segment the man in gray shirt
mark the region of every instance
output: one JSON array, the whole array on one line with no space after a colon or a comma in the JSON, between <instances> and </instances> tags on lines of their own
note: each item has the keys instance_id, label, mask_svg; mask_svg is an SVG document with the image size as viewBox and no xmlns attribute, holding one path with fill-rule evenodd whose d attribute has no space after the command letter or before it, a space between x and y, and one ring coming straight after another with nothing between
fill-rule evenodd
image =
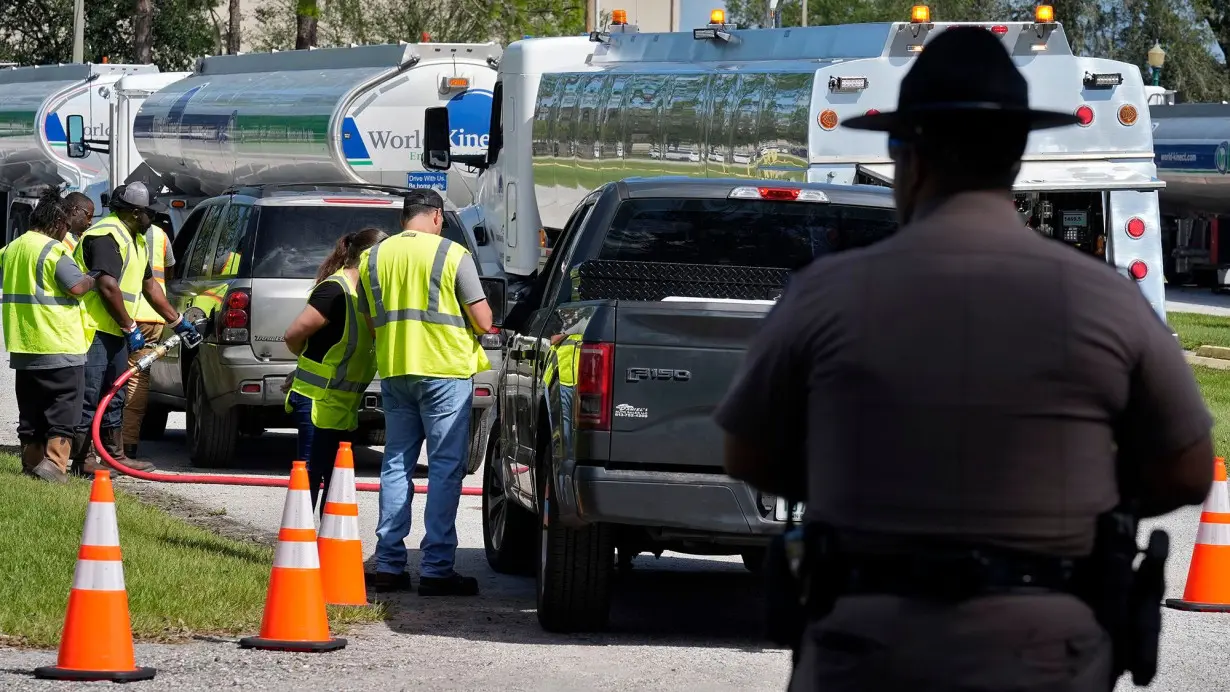
<instances>
[{"instance_id":1,"label":"man in gray shirt","mask_svg":"<svg viewBox=\"0 0 1230 692\"><path fill-rule=\"evenodd\" d=\"M32 214L31 229L5 248L3 259L4 310L3 315L5 342L15 374L15 396L19 411L18 434L21 445L23 472L53 482L66 483L73 432L81 416L84 387L84 367L92 330L87 329L87 319L77 300L94 286L93 278L82 273L63 241L71 223L55 188L48 188Z\"/></svg>"},{"instance_id":2,"label":"man in gray shirt","mask_svg":"<svg viewBox=\"0 0 1230 692\"><path fill-rule=\"evenodd\" d=\"M1015 208L1012 191L1030 130L1074 124L1070 114L1030 110L1025 80L996 36L983 28L957 28L931 39L902 83L898 112L846 124L888 131L901 230L878 244L822 258L798 274L764 325L716 418L726 432L726 470L766 492L806 501L806 521L832 528L841 565L832 609L808 625L791 685L793 690L1006 690L1105 691L1113 688L1110 638L1069 579L1031 580L1033 566L1064 565L1092 554L1098 517L1118 506L1125 490L1135 496L1145 517L1204 501L1212 479L1211 419L1176 340L1133 283L1107 264L1026 228ZM950 571L939 567L943 555L964 566L995 558L994 572L958 598L944 590L961 586Z\"/></svg>"}]
</instances>

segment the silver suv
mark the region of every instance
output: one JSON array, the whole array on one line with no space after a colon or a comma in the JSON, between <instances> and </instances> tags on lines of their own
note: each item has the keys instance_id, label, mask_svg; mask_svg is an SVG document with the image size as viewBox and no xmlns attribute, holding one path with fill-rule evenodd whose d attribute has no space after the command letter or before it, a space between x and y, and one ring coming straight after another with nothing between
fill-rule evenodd
<instances>
[{"instance_id":1,"label":"silver suv","mask_svg":"<svg viewBox=\"0 0 1230 692\"><path fill-rule=\"evenodd\" d=\"M265 185L237 187L200 203L176 231L172 246L177 261L167 277L167 296L179 311L198 306L210 317L202 346L189 352L176 349L152 366L150 401L141 436L155 439L165 431L168 411L182 410L187 412L187 444L192 465L203 467L230 467L239 435L260 435L268 428L295 427L284 409L283 382L297 362L285 344L283 333L302 309L314 283L315 271L342 235L373 225L394 234L400 227L401 187L357 185ZM481 451L491 417L484 415L493 403L502 342L499 333L482 337L494 369L476 376L471 433L472 447ZM360 414L359 444L382 445L385 439L379 380L369 385ZM445 214L444 236L476 254L480 243L450 207ZM471 473L481 464L482 452L472 454Z\"/></svg>"}]
</instances>

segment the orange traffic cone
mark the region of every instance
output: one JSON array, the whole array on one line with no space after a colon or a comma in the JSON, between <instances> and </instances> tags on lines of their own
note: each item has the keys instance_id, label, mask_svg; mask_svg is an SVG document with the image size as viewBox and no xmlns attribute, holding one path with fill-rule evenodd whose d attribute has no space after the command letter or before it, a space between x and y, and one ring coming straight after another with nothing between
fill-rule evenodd
<instances>
[{"instance_id":1,"label":"orange traffic cone","mask_svg":"<svg viewBox=\"0 0 1230 692\"><path fill-rule=\"evenodd\" d=\"M267 596L260 635L241 639L239 645L244 648L305 652L320 652L337 650L346 646L346 640L330 636L324 599L306 462L294 461Z\"/></svg>"},{"instance_id":2,"label":"orange traffic cone","mask_svg":"<svg viewBox=\"0 0 1230 692\"><path fill-rule=\"evenodd\" d=\"M367 605L362 546L359 534L353 451L350 442L340 442L322 515L318 543L325 603L335 605Z\"/></svg>"},{"instance_id":3,"label":"orange traffic cone","mask_svg":"<svg viewBox=\"0 0 1230 692\"><path fill-rule=\"evenodd\" d=\"M113 490L109 470L95 472L61 640L57 665L37 668L33 673L37 678L80 681L104 680L126 682L153 679L156 669L136 667L127 595L124 580Z\"/></svg>"},{"instance_id":4,"label":"orange traffic cone","mask_svg":"<svg viewBox=\"0 0 1230 692\"><path fill-rule=\"evenodd\" d=\"M1166 605L1175 609L1206 612L1230 612L1230 494L1227 489L1227 471L1222 456L1214 459L1214 481L1204 504L1184 592L1182 599L1167 599Z\"/></svg>"}]
</instances>

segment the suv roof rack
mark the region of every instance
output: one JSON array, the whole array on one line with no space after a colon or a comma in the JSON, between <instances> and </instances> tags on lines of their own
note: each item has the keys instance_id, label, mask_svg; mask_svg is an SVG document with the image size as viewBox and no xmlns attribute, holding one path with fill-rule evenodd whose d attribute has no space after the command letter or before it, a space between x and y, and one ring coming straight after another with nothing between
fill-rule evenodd
<instances>
[{"instance_id":1,"label":"suv roof rack","mask_svg":"<svg viewBox=\"0 0 1230 692\"><path fill-rule=\"evenodd\" d=\"M229 195L240 194L260 198L271 197L275 192L285 191L330 192L359 191L379 192L391 195L404 196L411 189L397 186L363 183L269 183L267 184L251 184L235 185L227 188L222 194Z\"/></svg>"}]
</instances>

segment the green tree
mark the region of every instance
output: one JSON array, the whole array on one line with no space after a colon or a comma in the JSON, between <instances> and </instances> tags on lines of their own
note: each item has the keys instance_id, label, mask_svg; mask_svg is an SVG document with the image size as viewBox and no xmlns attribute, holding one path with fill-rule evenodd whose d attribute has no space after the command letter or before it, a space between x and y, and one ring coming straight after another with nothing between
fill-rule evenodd
<instances>
[{"instance_id":1,"label":"green tree","mask_svg":"<svg viewBox=\"0 0 1230 692\"><path fill-rule=\"evenodd\" d=\"M1216 39L1204 17L1207 8L1201 3L1178 0L1123 0L1116 45L1109 51L1107 57L1136 64L1147 74L1147 51L1158 41L1167 53L1161 81L1164 85L1182 93L1184 99L1191 101L1220 101L1230 98L1230 85L1224 65L1219 64L1208 48Z\"/></svg>"},{"instance_id":2,"label":"green tree","mask_svg":"<svg viewBox=\"0 0 1230 692\"><path fill-rule=\"evenodd\" d=\"M66 63L72 60L73 0L0 0L0 60L27 65ZM151 61L167 71L190 68L198 57L221 52L219 27L216 22L212 0L160 0L154 4L151 31ZM105 58L114 63L131 63L136 61L133 2L86 2L85 61L99 63Z\"/></svg>"},{"instance_id":3,"label":"green tree","mask_svg":"<svg viewBox=\"0 0 1230 692\"><path fill-rule=\"evenodd\" d=\"M319 4L317 0L298 0L296 8L296 30L295 49L306 49L317 45L318 29L318 22L320 15Z\"/></svg>"}]
</instances>

